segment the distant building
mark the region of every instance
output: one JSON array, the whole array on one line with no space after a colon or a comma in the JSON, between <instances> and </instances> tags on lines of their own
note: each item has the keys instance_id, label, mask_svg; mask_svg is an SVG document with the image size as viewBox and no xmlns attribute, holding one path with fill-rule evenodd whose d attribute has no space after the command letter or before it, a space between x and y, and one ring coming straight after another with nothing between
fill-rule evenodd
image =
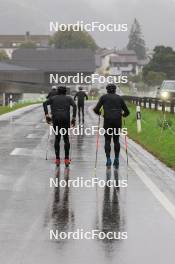
<instances>
[{"instance_id":1,"label":"distant building","mask_svg":"<svg viewBox=\"0 0 175 264\"><path fill-rule=\"evenodd\" d=\"M57 72L62 73L64 72L68 74L73 73L80 72L89 73L93 73L95 69L95 60L94 53L89 49L60 49L50 48L48 49L18 49L13 52L11 62L16 65L35 68L42 70L45 72Z\"/></svg>"},{"instance_id":2,"label":"distant building","mask_svg":"<svg viewBox=\"0 0 175 264\"><path fill-rule=\"evenodd\" d=\"M1 106L4 102L8 103L9 98L12 93L13 97L13 101L17 101L20 99L25 99L27 93L27 99L31 98L32 99L36 97L37 95L37 97L46 92L46 88L44 86L44 77L43 72L36 69L35 69L24 67L13 65L9 63L0 62L0 104Z\"/></svg>"},{"instance_id":3,"label":"distant building","mask_svg":"<svg viewBox=\"0 0 175 264\"><path fill-rule=\"evenodd\" d=\"M48 35L31 35L30 32L26 32L26 34L24 35L0 35L0 47L3 48L16 48L18 47L25 42L30 41L34 42L35 43L37 47L48 47L49 45L49 40L50 36Z\"/></svg>"},{"instance_id":4,"label":"distant building","mask_svg":"<svg viewBox=\"0 0 175 264\"><path fill-rule=\"evenodd\" d=\"M24 94L35 93L47 93L52 85L49 81L50 74L57 74L60 76L73 76L79 73L83 73L84 76L90 75L95 72L95 58L94 54L91 50L87 49L58 49L51 48L47 49L18 49L13 52L12 57L9 63L0 63L0 93L12 93L18 95L19 98L23 98ZM69 85L69 89L76 89L76 85L72 83L68 84L66 82L65 85ZM84 84L86 89L90 89L91 85Z\"/></svg>"},{"instance_id":5,"label":"distant building","mask_svg":"<svg viewBox=\"0 0 175 264\"><path fill-rule=\"evenodd\" d=\"M49 47L49 43L50 35L31 35L30 32L26 32L26 34L22 35L0 35L0 50L5 50L8 56L11 58L12 56L13 51L17 49L22 44L26 42L30 41L36 44L36 47L41 48L47 48Z\"/></svg>"},{"instance_id":6,"label":"distant building","mask_svg":"<svg viewBox=\"0 0 175 264\"><path fill-rule=\"evenodd\" d=\"M95 72L95 57L93 52L89 49L60 49L51 48L47 49L21 49L15 50L12 56L12 63L16 65L23 66L31 68L35 68L39 70L43 71L45 78L45 84L48 85L50 84L50 74L54 74L60 76L66 76L66 78L69 76L73 76L77 74L77 73L81 73L85 76L90 75ZM67 82L65 83L70 85L75 86L73 82L72 84Z\"/></svg>"},{"instance_id":7,"label":"distant building","mask_svg":"<svg viewBox=\"0 0 175 264\"><path fill-rule=\"evenodd\" d=\"M109 61L110 67L109 71L111 75L134 75L139 73L141 69L135 52L133 51L125 50L127 51L119 51L114 55L110 56L110 60Z\"/></svg>"},{"instance_id":8,"label":"distant building","mask_svg":"<svg viewBox=\"0 0 175 264\"><path fill-rule=\"evenodd\" d=\"M97 54L98 62L99 64L99 56L101 59L101 64L100 68L98 65L98 70L104 73L104 74L115 75L133 75L137 74L142 71L143 66L148 62L146 61L139 61L134 50L120 50L112 49L110 50L104 50L100 53L102 54Z\"/></svg>"}]
</instances>

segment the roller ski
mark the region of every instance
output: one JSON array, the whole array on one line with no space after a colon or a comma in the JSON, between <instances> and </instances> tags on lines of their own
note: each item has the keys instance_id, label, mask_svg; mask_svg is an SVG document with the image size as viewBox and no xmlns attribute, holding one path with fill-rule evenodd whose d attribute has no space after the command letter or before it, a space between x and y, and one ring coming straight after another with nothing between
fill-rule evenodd
<instances>
[{"instance_id":1,"label":"roller ski","mask_svg":"<svg viewBox=\"0 0 175 264\"><path fill-rule=\"evenodd\" d=\"M111 158L107 158L106 164L106 168L109 169L111 168L112 163Z\"/></svg>"},{"instance_id":2,"label":"roller ski","mask_svg":"<svg viewBox=\"0 0 175 264\"><path fill-rule=\"evenodd\" d=\"M55 162L56 167L60 167L61 161L60 159L56 159Z\"/></svg>"},{"instance_id":3,"label":"roller ski","mask_svg":"<svg viewBox=\"0 0 175 264\"><path fill-rule=\"evenodd\" d=\"M66 159L64 160L65 168L69 168L70 164L70 160L68 159Z\"/></svg>"},{"instance_id":4,"label":"roller ski","mask_svg":"<svg viewBox=\"0 0 175 264\"><path fill-rule=\"evenodd\" d=\"M120 169L119 168L119 158L117 156L114 160L113 164L113 168L116 170Z\"/></svg>"}]
</instances>

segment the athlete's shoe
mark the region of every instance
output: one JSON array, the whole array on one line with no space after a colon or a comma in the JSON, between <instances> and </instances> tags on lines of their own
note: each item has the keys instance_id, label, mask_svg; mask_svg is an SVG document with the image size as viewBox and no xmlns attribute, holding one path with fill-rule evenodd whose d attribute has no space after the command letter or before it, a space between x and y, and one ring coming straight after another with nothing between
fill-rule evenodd
<instances>
[{"instance_id":1,"label":"athlete's shoe","mask_svg":"<svg viewBox=\"0 0 175 264\"><path fill-rule=\"evenodd\" d=\"M56 166L59 167L61 162L60 159L56 159L55 162Z\"/></svg>"},{"instance_id":2,"label":"athlete's shoe","mask_svg":"<svg viewBox=\"0 0 175 264\"><path fill-rule=\"evenodd\" d=\"M115 158L113 164L114 168L117 169L119 168L119 158Z\"/></svg>"},{"instance_id":3,"label":"athlete's shoe","mask_svg":"<svg viewBox=\"0 0 175 264\"><path fill-rule=\"evenodd\" d=\"M65 159L64 161L65 165L65 167L69 167L70 163L70 160L69 159Z\"/></svg>"},{"instance_id":4,"label":"athlete's shoe","mask_svg":"<svg viewBox=\"0 0 175 264\"><path fill-rule=\"evenodd\" d=\"M107 158L106 165L106 167L111 167L112 163L111 158Z\"/></svg>"}]
</instances>

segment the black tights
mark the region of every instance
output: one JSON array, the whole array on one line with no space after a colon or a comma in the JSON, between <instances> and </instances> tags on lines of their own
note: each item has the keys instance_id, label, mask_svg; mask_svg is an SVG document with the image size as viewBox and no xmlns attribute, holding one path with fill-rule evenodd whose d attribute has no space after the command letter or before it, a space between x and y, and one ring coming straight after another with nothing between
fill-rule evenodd
<instances>
[{"instance_id":1,"label":"black tights","mask_svg":"<svg viewBox=\"0 0 175 264\"><path fill-rule=\"evenodd\" d=\"M64 142L65 158L65 159L69 159L69 155L70 147L69 137L68 133L69 123L55 123L54 126L53 125L55 131L58 131L58 135L55 135L55 145L54 143L55 151L56 159L60 159L60 146L61 136L60 129L63 128L67 130L65 131L67 131L65 135L63 135ZM55 128L58 127L58 129Z\"/></svg>"},{"instance_id":2,"label":"black tights","mask_svg":"<svg viewBox=\"0 0 175 264\"><path fill-rule=\"evenodd\" d=\"M79 122L81 122L81 114L82 116L82 121L84 124L84 105L78 105L78 112Z\"/></svg>"},{"instance_id":3,"label":"black tights","mask_svg":"<svg viewBox=\"0 0 175 264\"><path fill-rule=\"evenodd\" d=\"M119 157L120 149L119 135L112 135L114 136L106 134L105 135L105 149L106 157L109 158L110 158L111 148L111 139L113 136L114 148L115 157Z\"/></svg>"}]
</instances>

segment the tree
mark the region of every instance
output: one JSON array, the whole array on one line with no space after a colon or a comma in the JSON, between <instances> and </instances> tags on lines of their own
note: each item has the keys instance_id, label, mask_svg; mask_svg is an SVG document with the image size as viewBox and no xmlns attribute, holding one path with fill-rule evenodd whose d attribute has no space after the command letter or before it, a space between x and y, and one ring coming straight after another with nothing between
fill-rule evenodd
<instances>
[{"instance_id":1,"label":"tree","mask_svg":"<svg viewBox=\"0 0 175 264\"><path fill-rule=\"evenodd\" d=\"M171 47L157 46L154 49L154 53L153 57L149 63L143 68L143 77L145 81L147 77L147 76L150 71L160 73L165 73L168 79L175 79L175 52Z\"/></svg>"},{"instance_id":2,"label":"tree","mask_svg":"<svg viewBox=\"0 0 175 264\"><path fill-rule=\"evenodd\" d=\"M132 76L131 74L129 77L129 81L131 81L135 83L142 82L142 73L140 72L139 74Z\"/></svg>"},{"instance_id":3,"label":"tree","mask_svg":"<svg viewBox=\"0 0 175 264\"><path fill-rule=\"evenodd\" d=\"M97 97L99 94L99 89L95 88L92 88L90 91L89 95L92 96Z\"/></svg>"},{"instance_id":4,"label":"tree","mask_svg":"<svg viewBox=\"0 0 175 264\"><path fill-rule=\"evenodd\" d=\"M141 27L138 21L135 19L133 24L131 28L131 30L129 36L129 42L127 46L128 51L129 50L133 50L135 51L138 58L139 59L145 59L146 54L145 43L144 38L143 40L142 34Z\"/></svg>"},{"instance_id":5,"label":"tree","mask_svg":"<svg viewBox=\"0 0 175 264\"><path fill-rule=\"evenodd\" d=\"M50 44L52 44L57 48L89 48L93 50L97 49L97 46L94 40L91 36L90 34L85 31L73 31L72 29L69 31L59 31L55 33L51 39Z\"/></svg>"},{"instance_id":6,"label":"tree","mask_svg":"<svg viewBox=\"0 0 175 264\"><path fill-rule=\"evenodd\" d=\"M147 75L146 76L145 81L148 85L153 86L160 85L163 81L164 80L167 78L166 73L161 72L157 72L149 71Z\"/></svg>"},{"instance_id":7,"label":"tree","mask_svg":"<svg viewBox=\"0 0 175 264\"><path fill-rule=\"evenodd\" d=\"M6 60L10 59L9 58L7 54L4 50L1 50L0 53L0 61Z\"/></svg>"},{"instance_id":8,"label":"tree","mask_svg":"<svg viewBox=\"0 0 175 264\"><path fill-rule=\"evenodd\" d=\"M18 47L23 48L36 48L37 47L35 42L31 41L28 41L24 42Z\"/></svg>"}]
</instances>

